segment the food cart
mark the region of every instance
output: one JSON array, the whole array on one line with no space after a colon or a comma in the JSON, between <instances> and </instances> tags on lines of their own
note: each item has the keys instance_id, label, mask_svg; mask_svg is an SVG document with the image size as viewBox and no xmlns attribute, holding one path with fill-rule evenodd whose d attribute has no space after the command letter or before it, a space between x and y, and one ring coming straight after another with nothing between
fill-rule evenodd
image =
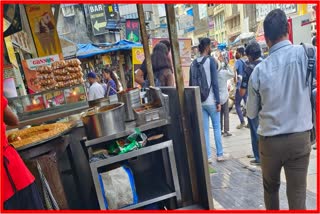
<instances>
[{"instance_id":1,"label":"food cart","mask_svg":"<svg viewBox=\"0 0 320 214\"><path fill-rule=\"evenodd\" d=\"M198 87L183 88L183 82L179 83L182 78L181 68L178 68L178 44L171 41L173 45L173 55L177 79L177 89L172 87L159 88L151 87L142 93L136 89L130 89L118 94L120 102L103 106L89 107L86 95L77 96L86 90L83 84L53 89L47 89L35 94L8 100L10 105L18 114L20 121L19 127L9 127L16 133L11 142L19 142L19 134L24 136L25 130L40 130L45 133L51 130L56 130L57 122L67 124L64 129L47 137L43 135L42 139L16 146L17 149L35 175L40 189L44 189L43 180L47 181L52 194L46 195L46 191L41 192L44 200L49 198L54 201L54 209L125 209L213 209L213 204L203 131L200 95ZM115 194L126 185L132 192L132 196L128 200L119 202L120 195ZM129 178L129 182L108 186L106 181L115 181ZM170 17L168 23L172 25L174 18ZM60 102L48 100L55 100L59 93ZM181 91L185 98L181 104ZM173 6L166 6L168 10L173 10ZM84 90L75 90L75 86ZM21 127L21 131L13 130ZM131 191L124 191L120 194L127 193Z\"/></svg>"}]
</instances>

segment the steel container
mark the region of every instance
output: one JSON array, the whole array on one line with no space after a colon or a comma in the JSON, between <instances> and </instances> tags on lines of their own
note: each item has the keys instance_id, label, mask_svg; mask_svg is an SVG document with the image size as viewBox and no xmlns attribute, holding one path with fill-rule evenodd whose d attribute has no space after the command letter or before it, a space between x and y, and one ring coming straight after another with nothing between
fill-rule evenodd
<instances>
[{"instance_id":1,"label":"steel container","mask_svg":"<svg viewBox=\"0 0 320 214\"><path fill-rule=\"evenodd\" d=\"M102 98L98 99L89 101L88 102L90 108L96 107L100 107L109 105L110 104L110 100L107 98Z\"/></svg>"},{"instance_id":2,"label":"steel container","mask_svg":"<svg viewBox=\"0 0 320 214\"><path fill-rule=\"evenodd\" d=\"M125 131L125 116L124 103L116 103L105 106L92 108L88 110L85 114L83 114L81 118L83 123L88 140L98 138L115 134L120 132Z\"/></svg>"},{"instance_id":3,"label":"steel container","mask_svg":"<svg viewBox=\"0 0 320 214\"><path fill-rule=\"evenodd\" d=\"M119 102L121 102L125 103L125 115L126 121L132 121L136 119L133 110L133 108L138 106L141 104L140 99L140 90L138 89L132 89L125 92L122 92L118 93L118 98Z\"/></svg>"}]
</instances>

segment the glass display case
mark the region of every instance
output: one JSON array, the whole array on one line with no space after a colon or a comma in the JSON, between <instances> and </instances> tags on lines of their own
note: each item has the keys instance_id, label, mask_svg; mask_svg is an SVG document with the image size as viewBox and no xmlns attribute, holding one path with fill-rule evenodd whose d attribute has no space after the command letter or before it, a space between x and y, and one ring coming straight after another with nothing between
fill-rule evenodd
<instances>
[{"instance_id":1,"label":"glass display case","mask_svg":"<svg viewBox=\"0 0 320 214\"><path fill-rule=\"evenodd\" d=\"M50 115L60 113L65 111L72 112L73 110L86 108L88 107L87 94L86 87L82 84L70 87L61 89L46 91L42 92L8 99L8 104L17 115L20 121L22 121Z\"/></svg>"}]
</instances>

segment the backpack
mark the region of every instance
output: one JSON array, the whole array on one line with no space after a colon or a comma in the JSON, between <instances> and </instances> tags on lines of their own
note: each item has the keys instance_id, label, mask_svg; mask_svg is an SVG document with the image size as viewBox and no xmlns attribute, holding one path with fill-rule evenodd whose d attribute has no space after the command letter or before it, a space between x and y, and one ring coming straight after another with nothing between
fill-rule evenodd
<instances>
[{"instance_id":1,"label":"backpack","mask_svg":"<svg viewBox=\"0 0 320 214\"><path fill-rule=\"evenodd\" d=\"M305 51L308 58L307 69L306 82L306 86L309 86L309 84L312 84L312 82L315 77L315 71L314 73L316 57L315 54L316 53L315 49L311 44L307 44L301 43ZM313 127L311 131L311 143L314 144L315 142L316 137L315 122L315 114L316 110L314 104L313 106L314 101L314 97L312 96L312 92L313 88L311 86L311 94L310 98L312 109L312 119ZM309 79L311 74L311 83L310 83Z\"/></svg>"},{"instance_id":2,"label":"backpack","mask_svg":"<svg viewBox=\"0 0 320 214\"><path fill-rule=\"evenodd\" d=\"M199 86L200 90L201 100L201 102L204 102L208 97L212 86L212 82L209 87L206 75L205 70L203 65L208 58L209 57L204 57L201 62L198 62L197 59L194 60L191 65L190 70L190 76L189 85L192 86Z\"/></svg>"}]
</instances>

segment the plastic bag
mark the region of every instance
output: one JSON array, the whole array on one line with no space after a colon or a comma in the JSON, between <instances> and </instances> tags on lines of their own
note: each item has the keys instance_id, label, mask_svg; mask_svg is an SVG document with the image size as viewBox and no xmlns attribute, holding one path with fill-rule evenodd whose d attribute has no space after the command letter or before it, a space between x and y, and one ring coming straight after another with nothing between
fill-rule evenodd
<instances>
[{"instance_id":1,"label":"plastic bag","mask_svg":"<svg viewBox=\"0 0 320 214\"><path fill-rule=\"evenodd\" d=\"M134 150L139 149L145 146L147 141L147 137L143 132L142 134L139 128L136 128L134 133L127 137L127 138L125 141L121 140L119 140L113 143L107 147L108 153L111 154L122 154L127 153Z\"/></svg>"},{"instance_id":2,"label":"plastic bag","mask_svg":"<svg viewBox=\"0 0 320 214\"><path fill-rule=\"evenodd\" d=\"M138 203L138 197L136 191L134 179L133 174L130 168L126 166L124 166L99 174L99 180L106 209L115 210L113 209L118 209Z\"/></svg>"},{"instance_id":3,"label":"plastic bag","mask_svg":"<svg viewBox=\"0 0 320 214\"><path fill-rule=\"evenodd\" d=\"M145 146L147 141L147 137L143 132L142 134L139 128L136 128L134 133L129 136L128 137L126 141L128 144L124 146L122 146L118 144L120 151L119 155L120 154L123 154L134 150L139 149Z\"/></svg>"}]
</instances>

